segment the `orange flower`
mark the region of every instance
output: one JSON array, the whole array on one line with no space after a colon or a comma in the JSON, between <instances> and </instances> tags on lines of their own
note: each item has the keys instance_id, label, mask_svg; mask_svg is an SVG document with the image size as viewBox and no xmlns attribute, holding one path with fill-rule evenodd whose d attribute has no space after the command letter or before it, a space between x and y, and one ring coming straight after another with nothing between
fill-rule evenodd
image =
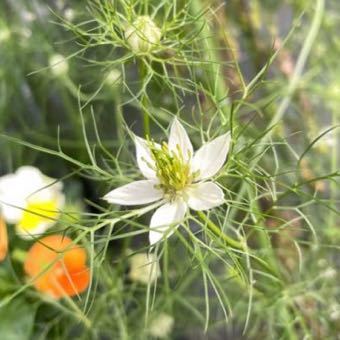
<instances>
[{"instance_id":1,"label":"orange flower","mask_svg":"<svg viewBox=\"0 0 340 340\"><path fill-rule=\"evenodd\" d=\"M8 250L8 242L7 227L5 222L1 215L0 218L0 262L4 260L7 254Z\"/></svg>"},{"instance_id":2,"label":"orange flower","mask_svg":"<svg viewBox=\"0 0 340 340\"><path fill-rule=\"evenodd\" d=\"M86 290L88 286L90 278L89 270L86 264L87 255L85 250L81 247L72 244L72 240L62 235L51 235L43 238L34 244L28 252L25 262L24 267L26 273L30 278L34 278L34 285L37 290L48 294L54 298L58 299L64 296L74 296Z\"/></svg>"}]
</instances>

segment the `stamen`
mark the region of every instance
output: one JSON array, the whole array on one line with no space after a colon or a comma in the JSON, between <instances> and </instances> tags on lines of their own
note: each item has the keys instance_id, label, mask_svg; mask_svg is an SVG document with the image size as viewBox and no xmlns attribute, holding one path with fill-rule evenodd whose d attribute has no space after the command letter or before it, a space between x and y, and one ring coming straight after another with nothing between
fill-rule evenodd
<instances>
[{"instance_id":1,"label":"stamen","mask_svg":"<svg viewBox=\"0 0 340 340\"><path fill-rule=\"evenodd\" d=\"M187 186L191 184L196 176L191 173L190 165L189 162L185 159L182 151L179 145L176 146L176 152L170 151L167 143L162 141L161 147L157 148L154 141L147 137L148 145L150 149L152 157L155 163L155 171L160 183L159 187L169 196L170 200L174 198ZM151 169L153 167L149 165Z\"/></svg>"}]
</instances>

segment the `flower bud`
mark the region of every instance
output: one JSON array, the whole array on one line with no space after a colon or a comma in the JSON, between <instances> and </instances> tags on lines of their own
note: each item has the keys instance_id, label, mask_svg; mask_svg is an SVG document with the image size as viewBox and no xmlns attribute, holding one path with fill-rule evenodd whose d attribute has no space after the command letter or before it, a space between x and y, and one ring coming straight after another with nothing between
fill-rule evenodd
<instances>
[{"instance_id":1,"label":"flower bud","mask_svg":"<svg viewBox=\"0 0 340 340\"><path fill-rule=\"evenodd\" d=\"M59 54L54 54L56 55L52 55L49 60L49 65L51 68L52 73L57 77L62 76L64 76L68 73L69 67L68 63L64 56L63 56Z\"/></svg>"},{"instance_id":2,"label":"flower bud","mask_svg":"<svg viewBox=\"0 0 340 340\"><path fill-rule=\"evenodd\" d=\"M9 29L5 27L1 28L0 29L0 43L4 43L4 42L8 41L11 35L11 33Z\"/></svg>"},{"instance_id":3,"label":"flower bud","mask_svg":"<svg viewBox=\"0 0 340 340\"><path fill-rule=\"evenodd\" d=\"M139 282L145 284L151 284L159 278L161 274L157 256L153 254L142 253L140 254L136 254L131 256L130 261L130 268L129 277L132 281Z\"/></svg>"},{"instance_id":4,"label":"flower bud","mask_svg":"<svg viewBox=\"0 0 340 340\"><path fill-rule=\"evenodd\" d=\"M165 313L161 313L154 319L153 319L149 328L149 332L153 337L160 338L165 338L169 336L173 328L174 324L174 318L171 316Z\"/></svg>"},{"instance_id":5,"label":"flower bud","mask_svg":"<svg viewBox=\"0 0 340 340\"><path fill-rule=\"evenodd\" d=\"M147 53L151 51L159 44L161 37L161 31L160 29L149 16L139 16L132 24L128 26L125 32L125 38L134 53Z\"/></svg>"},{"instance_id":6,"label":"flower bud","mask_svg":"<svg viewBox=\"0 0 340 340\"><path fill-rule=\"evenodd\" d=\"M336 321L340 320L340 305L335 303L333 303L330 307L330 318L332 321Z\"/></svg>"},{"instance_id":7,"label":"flower bud","mask_svg":"<svg viewBox=\"0 0 340 340\"><path fill-rule=\"evenodd\" d=\"M73 9L69 8L68 8L64 11L64 15L65 19L69 21L70 22L74 20L75 16L75 11Z\"/></svg>"},{"instance_id":8,"label":"flower bud","mask_svg":"<svg viewBox=\"0 0 340 340\"><path fill-rule=\"evenodd\" d=\"M119 84L117 83L120 83L122 75L120 71L117 69L113 69L107 73L105 80L105 84L109 86L115 86Z\"/></svg>"}]
</instances>

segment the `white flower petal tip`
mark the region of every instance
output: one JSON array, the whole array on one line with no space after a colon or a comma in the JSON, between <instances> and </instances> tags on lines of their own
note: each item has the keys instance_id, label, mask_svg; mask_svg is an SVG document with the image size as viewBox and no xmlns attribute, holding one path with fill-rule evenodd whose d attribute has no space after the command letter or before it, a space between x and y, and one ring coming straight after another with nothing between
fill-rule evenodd
<instances>
[{"instance_id":1,"label":"white flower petal tip","mask_svg":"<svg viewBox=\"0 0 340 340\"><path fill-rule=\"evenodd\" d=\"M194 155L192 162L192 172L198 172L199 174L196 180L200 181L209 178L213 176L221 169L224 164L226 160L230 145L231 139L230 132L226 133L227 134L222 135L203 145Z\"/></svg>"},{"instance_id":2,"label":"white flower petal tip","mask_svg":"<svg viewBox=\"0 0 340 340\"><path fill-rule=\"evenodd\" d=\"M153 215L151 219L150 226L150 230L149 237L150 245L153 245L161 240L165 237L169 237L173 233L175 229L177 224L180 224L183 220L185 216L187 210L187 206L185 202L181 200L177 200L177 201L165 204L158 208Z\"/></svg>"},{"instance_id":3,"label":"white flower petal tip","mask_svg":"<svg viewBox=\"0 0 340 340\"><path fill-rule=\"evenodd\" d=\"M191 142L185 129L178 119L179 118L175 117L171 126L170 131L169 141L168 145L170 150L175 153L178 154L178 148L179 148L185 160L187 160L187 161L192 157L193 153L193 148Z\"/></svg>"},{"instance_id":4,"label":"white flower petal tip","mask_svg":"<svg viewBox=\"0 0 340 340\"><path fill-rule=\"evenodd\" d=\"M141 205L151 203L160 200L163 196L163 192L157 188L157 182L150 180L140 180L124 185L113 190L102 198L111 203L123 205Z\"/></svg>"},{"instance_id":5,"label":"white flower petal tip","mask_svg":"<svg viewBox=\"0 0 340 340\"><path fill-rule=\"evenodd\" d=\"M135 145L136 149L136 157L138 166L141 172L145 178L150 179L156 179L155 164L147 141L144 139L140 137L136 136L134 136ZM159 144L154 144L155 148L160 148Z\"/></svg>"},{"instance_id":6,"label":"white flower petal tip","mask_svg":"<svg viewBox=\"0 0 340 340\"><path fill-rule=\"evenodd\" d=\"M190 208L197 211L206 210L222 205L224 202L224 194L222 190L219 186L212 182L201 183L195 184L190 187L187 192L188 196L188 204Z\"/></svg>"}]
</instances>

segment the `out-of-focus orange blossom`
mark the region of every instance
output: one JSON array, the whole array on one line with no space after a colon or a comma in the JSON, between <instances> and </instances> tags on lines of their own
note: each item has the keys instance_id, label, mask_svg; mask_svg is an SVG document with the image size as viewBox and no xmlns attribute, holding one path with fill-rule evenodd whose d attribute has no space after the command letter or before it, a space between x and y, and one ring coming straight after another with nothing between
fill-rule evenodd
<instances>
[{"instance_id":1,"label":"out-of-focus orange blossom","mask_svg":"<svg viewBox=\"0 0 340 340\"><path fill-rule=\"evenodd\" d=\"M62 235L51 235L41 239L32 246L28 252L25 262L24 267L26 273L30 278L35 279L33 283L37 290L47 294L56 299L66 296L74 296L86 290L88 286L90 278L89 270L86 264L87 255L85 249L79 246L73 244L71 239Z\"/></svg>"},{"instance_id":2,"label":"out-of-focus orange blossom","mask_svg":"<svg viewBox=\"0 0 340 340\"><path fill-rule=\"evenodd\" d=\"M8 249L8 240L7 227L5 222L1 215L0 216L0 262L4 260L7 255Z\"/></svg>"}]
</instances>

